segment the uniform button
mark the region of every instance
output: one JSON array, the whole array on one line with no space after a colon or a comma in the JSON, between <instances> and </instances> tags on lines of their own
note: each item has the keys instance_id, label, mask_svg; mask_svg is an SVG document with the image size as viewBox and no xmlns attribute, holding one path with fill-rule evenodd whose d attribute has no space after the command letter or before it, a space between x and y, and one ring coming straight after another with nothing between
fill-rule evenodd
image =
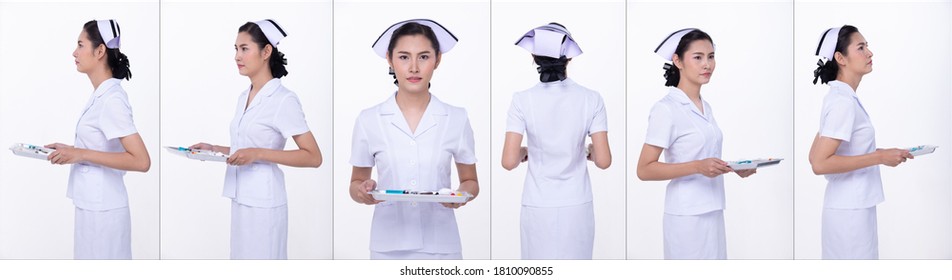
<instances>
[{"instance_id":1,"label":"uniform button","mask_svg":"<svg viewBox=\"0 0 952 280\"><path fill-rule=\"evenodd\" d=\"M411 166L416 164L416 161L414 160L410 160L409 164L411 165Z\"/></svg>"},{"instance_id":2,"label":"uniform button","mask_svg":"<svg viewBox=\"0 0 952 280\"><path fill-rule=\"evenodd\" d=\"M410 181L410 184L413 186L417 185L417 181L414 179Z\"/></svg>"},{"instance_id":3,"label":"uniform button","mask_svg":"<svg viewBox=\"0 0 952 280\"><path fill-rule=\"evenodd\" d=\"M412 201L410 204L411 206L415 207L419 204L415 201Z\"/></svg>"},{"instance_id":4,"label":"uniform button","mask_svg":"<svg viewBox=\"0 0 952 280\"><path fill-rule=\"evenodd\" d=\"M409 143L409 145L414 146L416 145L416 141L411 140Z\"/></svg>"},{"instance_id":5,"label":"uniform button","mask_svg":"<svg viewBox=\"0 0 952 280\"><path fill-rule=\"evenodd\" d=\"M82 172L88 172L89 170L89 168L87 167L83 167L82 170Z\"/></svg>"}]
</instances>

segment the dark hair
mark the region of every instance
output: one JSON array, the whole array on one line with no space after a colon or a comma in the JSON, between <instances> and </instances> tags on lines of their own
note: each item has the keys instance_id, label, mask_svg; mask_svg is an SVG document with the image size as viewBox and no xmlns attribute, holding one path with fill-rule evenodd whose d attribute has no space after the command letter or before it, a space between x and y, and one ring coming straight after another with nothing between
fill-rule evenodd
<instances>
[{"instance_id":1,"label":"dark hair","mask_svg":"<svg viewBox=\"0 0 952 280\"><path fill-rule=\"evenodd\" d=\"M131 80L132 73L131 75L130 65L128 57L117 48L113 49L106 48L107 63L112 73L112 78ZM98 27L97 21L91 20L84 24L83 28L87 35L87 39L91 42L91 46L94 48L105 44ZM118 31L118 24L116 28Z\"/></svg>"},{"instance_id":2,"label":"dark hair","mask_svg":"<svg viewBox=\"0 0 952 280\"><path fill-rule=\"evenodd\" d=\"M540 81L544 83L564 80L567 78L566 71L567 63L571 60L563 56L559 58L546 57L546 56L533 55L534 61L538 65L537 70L540 75Z\"/></svg>"},{"instance_id":3,"label":"dark hair","mask_svg":"<svg viewBox=\"0 0 952 280\"><path fill-rule=\"evenodd\" d=\"M408 22L394 30L389 42L387 52L389 57L392 59L393 51L399 38L405 36L422 35L428 39L437 56L441 55L439 41L435 33L431 27L415 22ZM395 73L392 68L389 69L389 73L394 79L394 85L398 84Z\"/></svg>"},{"instance_id":4,"label":"dark hair","mask_svg":"<svg viewBox=\"0 0 952 280\"><path fill-rule=\"evenodd\" d=\"M288 64L284 54L280 52L276 46L272 45L272 51L269 61L269 67L273 78L280 78L288 75L288 72L285 66ZM263 50L266 45L271 45L269 40L259 26L253 22L247 22L239 28L238 33L245 32L249 34L254 42L258 45L259 50Z\"/></svg>"},{"instance_id":5,"label":"dark hair","mask_svg":"<svg viewBox=\"0 0 952 280\"><path fill-rule=\"evenodd\" d=\"M840 67L832 56L824 63L822 59L817 62L818 68L814 72L814 77L813 84L816 84L818 78L822 84L826 84L830 81L835 80ZM839 52L845 55L848 53L848 46L853 42L850 42L850 38L853 33L859 32L856 27L849 25L845 25L841 27L837 36L837 42L833 53Z\"/></svg>"},{"instance_id":6,"label":"dark hair","mask_svg":"<svg viewBox=\"0 0 952 280\"><path fill-rule=\"evenodd\" d=\"M689 45L695 41L702 40L706 40L713 44L712 38L706 33L698 29L695 29L685 34L680 40L679 43L674 52L677 56L683 60L683 57ZM666 80L665 86L678 86L680 79L680 72L678 68L672 64L667 62L664 66L665 71L664 76Z\"/></svg>"}]
</instances>

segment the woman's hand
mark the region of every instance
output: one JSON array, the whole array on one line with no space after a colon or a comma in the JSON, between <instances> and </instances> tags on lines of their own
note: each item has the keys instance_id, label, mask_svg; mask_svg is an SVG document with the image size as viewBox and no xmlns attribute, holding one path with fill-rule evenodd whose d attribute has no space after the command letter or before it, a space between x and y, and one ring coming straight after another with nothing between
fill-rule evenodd
<instances>
[{"instance_id":1,"label":"woman's hand","mask_svg":"<svg viewBox=\"0 0 952 280\"><path fill-rule=\"evenodd\" d=\"M190 146L189 148L192 149L207 150L215 152L215 145L210 144L202 142Z\"/></svg>"},{"instance_id":2,"label":"woman's hand","mask_svg":"<svg viewBox=\"0 0 952 280\"><path fill-rule=\"evenodd\" d=\"M226 162L231 165L240 166L249 164L257 160L261 159L262 148L246 148L244 149L239 149L229 156Z\"/></svg>"},{"instance_id":3,"label":"woman's hand","mask_svg":"<svg viewBox=\"0 0 952 280\"><path fill-rule=\"evenodd\" d=\"M694 161L695 165L696 172L703 175L707 177L713 178L732 171L726 162L716 158L708 158L706 159Z\"/></svg>"},{"instance_id":4,"label":"woman's hand","mask_svg":"<svg viewBox=\"0 0 952 280\"><path fill-rule=\"evenodd\" d=\"M83 161L85 155L83 149L79 149L72 146L59 143L54 143L43 146L46 148L54 149L56 150L47 157L51 164L74 164Z\"/></svg>"},{"instance_id":5,"label":"woman's hand","mask_svg":"<svg viewBox=\"0 0 952 280\"><path fill-rule=\"evenodd\" d=\"M736 170L734 171L738 176L742 178L746 178L756 173L756 168L752 168L754 169Z\"/></svg>"},{"instance_id":6,"label":"woman's hand","mask_svg":"<svg viewBox=\"0 0 952 280\"><path fill-rule=\"evenodd\" d=\"M376 189L376 182L372 179L368 179L363 181L355 181L351 183L350 194L353 200L357 202L362 204L373 205L378 203L382 201L374 199L372 195L368 193Z\"/></svg>"},{"instance_id":7,"label":"woman's hand","mask_svg":"<svg viewBox=\"0 0 952 280\"><path fill-rule=\"evenodd\" d=\"M874 152L879 158L880 163L891 167L895 167L902 163L906 162L907 159L911 159L915 158L913 157L908 150L904 149L890 148L892 149L878 149Z\"/></svg>"},{"instance_id":8,"label":"woman's hand","mask_svg":"<svg viewBox=\"0 0 952 280\"><path fill-rule=\"evenodd\" d=\"M453 209L457 209L465 205L470 201L476 197L474 196L469 198L466 202L458 203L440 203L445 207ZM471 189L473 185L472 184L469 184L465 185L461 185L457 191L462 192L464 192L472 194L475 192Z\"/></svg>"}]
</instances>

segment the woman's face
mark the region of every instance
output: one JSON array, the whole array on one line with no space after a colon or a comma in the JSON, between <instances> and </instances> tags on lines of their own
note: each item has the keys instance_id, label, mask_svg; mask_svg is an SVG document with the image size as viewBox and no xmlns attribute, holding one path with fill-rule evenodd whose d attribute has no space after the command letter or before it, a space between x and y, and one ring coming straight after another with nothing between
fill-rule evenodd
<instances>
[{"instance_id":1,"label":"woman's face","mask_svg":"<svg viewBox=\"0 0 952 280\"><path fill-rule=\"evenodd\" d=\"M246 32L239 32L236 39L235 46L236 53L234 58L241 75L250 77L269 67L267 59L270 53L270 45L267 45L263 48L259 48L257 44L252 39L251 35Z\"/></svg>"},{"instance_id":2,"label":"woman's face","mask_svg":"<svg viewBox=\"0 0 952 280\"><path fill-rule=\"evenodd\" d=\"M872 70L872 59L873 54L868 47L868 43L860 32L856 32L850 35L850 43L847 47L846 54L837 52L835 56L840 67L844 71L854 73L861 76L870 73Z\"/></svg>"},{"instance_id":3,"label":"woman's face","mask_svg":"<svg viewBox=\"0 0 952 280\"><path fill-rule=\"evenodd\" d=\"M399 88L404 91L417 93L428 92L429 84L434 71L437 67L440 61L440 56L434 49L430 40L424 36L418 34L416 35L408 35L398 38L393 50L388 56L388 61L396 76Z\"/></svg>"},{"instance_id":4,"label":"woman's face","mask_svg":"<svg viewBox=\"0 0 952 280\"><path fill-rule=\"evenodd\" d=\"M680 81L700 85L707 84L710 80L716 64L714 52L714 48L710 40L696 40L690 43L682 58L675 54L674 61L675 65L680 69Z\"/></svg>"},{"instance_id":5,"label":"woman's face","mask_svg":"<svg viewBox=\"0 0 952 280\"><path fill-rule=\"evenodd\" d=\"M93 46L91 42L88 38L87 32L82 31L77 40L77 44L76 48L72 54L75 62L77 71L81 73L89 73L100 61L100 59L104 58L105 52L105 45L99 45L103 47Z\"/></svg>"}]
</instances>

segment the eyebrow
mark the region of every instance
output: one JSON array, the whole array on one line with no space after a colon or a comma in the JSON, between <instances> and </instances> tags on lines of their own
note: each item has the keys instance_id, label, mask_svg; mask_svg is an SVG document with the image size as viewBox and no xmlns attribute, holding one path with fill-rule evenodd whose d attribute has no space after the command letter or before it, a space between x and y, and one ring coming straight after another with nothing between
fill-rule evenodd
<instances>
[{"instance_id":1,"label":"eyebrow","mask_svg":"<svg viewBox=\"0 0 952 280\"><path fill-rule=\"evenodd\" d=\"M705 55L705 53L703 52L695 52L692 54L697 55ZM714 54L714 52L712 52L709 54Z\"/></svg>"},{"instance_id":2,"label":"eyebrow","mask_svg":"<svg viewBox=\"0 0 952 280\"><path fill-rule=\"evenodd\" d=\"M237 47L244 47L248 45L249 44L244 43L239 45L234 45Z\"/></svg>"},{"instance_id":3,"label":"eyebrow","mask_svg":"<svg viewBox=\"0 0 952 280\"><path fill-rule=\"evenodd\" d=\"M864 42L866 41L857 43L857 45L862 46L867 46L868 44L868 42Z\"/></svg>"},{"instance_id":4,"label":"eyebrow","mask_svg":"<svg viewBox=\"0 0 952 280\"><path fill-rule=\"evenodd\" d=\"M397 51L398 54L409 54L407 55L411 54L410 52L406 51ZM427 51L423 51L417 54L429 54L432 52L428 50Z\"/></svg>"}]
</instances>

